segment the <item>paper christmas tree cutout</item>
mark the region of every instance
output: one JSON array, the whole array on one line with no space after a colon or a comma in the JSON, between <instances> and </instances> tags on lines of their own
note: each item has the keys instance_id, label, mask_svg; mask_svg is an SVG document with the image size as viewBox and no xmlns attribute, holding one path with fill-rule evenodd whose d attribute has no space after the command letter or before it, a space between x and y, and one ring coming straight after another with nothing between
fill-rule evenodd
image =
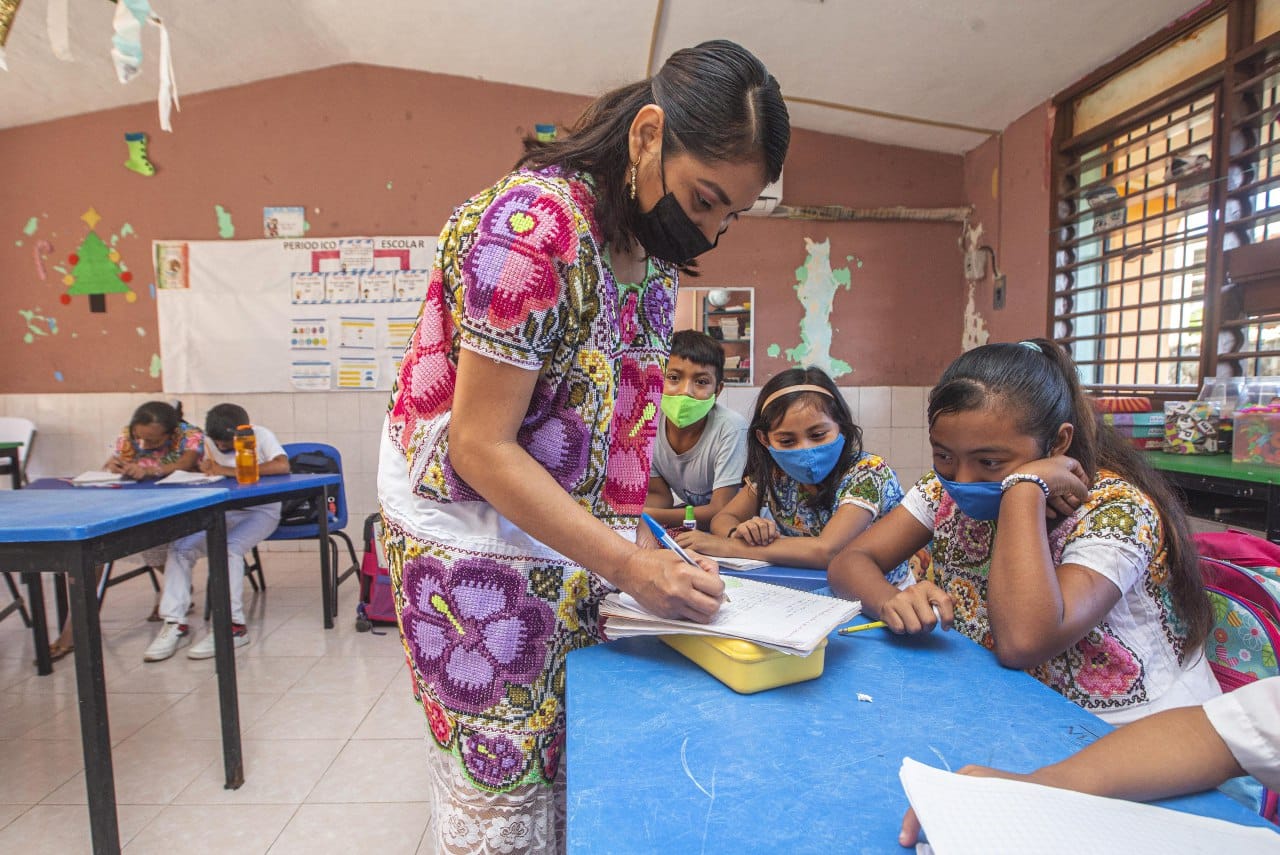
<instances>
[{"instance_id":1,"label":"paper christmas tree cutout","mask_svg":"<svg viewBox=\"0 0 1280 855\"><path fill-rule=\"evenodd\" d=\"M109 248L95 232L90 231L76 252L67 259L73 266L73 271L64 278L64 283L70 286L60 299L63 304L69 304L73 295L89 295L90 312L106 312L105 294L123 292L130 303L137 299L127 283L132 280L132 274L119 266L119 252Z\"/></svg>"}]
</instances>

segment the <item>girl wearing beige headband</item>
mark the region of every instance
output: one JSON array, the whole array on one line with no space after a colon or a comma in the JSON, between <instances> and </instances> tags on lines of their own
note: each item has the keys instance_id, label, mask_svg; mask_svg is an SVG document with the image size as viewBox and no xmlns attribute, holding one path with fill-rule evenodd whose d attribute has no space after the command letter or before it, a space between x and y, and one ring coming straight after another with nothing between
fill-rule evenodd
<instances>
[{"instance_id":1,"label":"girl wearing beige headband","mask_svg":"<svg viewBox=\"0 0 1280 855\"><path fill-rule=\"evenodd\" d=\"M711 522L711 532L685 532L676 536L679 542L704 554L765 560L774 564L825 570L831 558L875 519L895 506L903 494L894 472L883 459L862 449L862 435L834 381L819 368L791 368L775 376L761 389L750 425L748 460L742 489ZM904 565L899 576L905 581L909 576Z\"/></svg>"}]
</instances>

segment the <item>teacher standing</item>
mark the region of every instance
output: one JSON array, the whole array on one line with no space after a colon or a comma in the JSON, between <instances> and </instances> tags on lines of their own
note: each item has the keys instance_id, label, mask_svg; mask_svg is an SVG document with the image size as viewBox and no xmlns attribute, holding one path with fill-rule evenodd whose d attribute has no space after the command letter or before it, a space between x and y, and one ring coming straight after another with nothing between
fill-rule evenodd
<instances>
[{"instance_id":1,"label":"teacher standing","mask_svg":"<svg viewBox=\"0 0 1280 855\"><path fill-rule=\"evenodd\" d=\"M724 586L711 560L693 567L635 534L647 488L678 278L780 174L791 131L779 85L754 55L730 41L711 41L673 54L655 76L603 95L588 108L566 140L543 144L530 141L517 169L458 207L441 231L425 302L393 391L380 453L379 492L401 633L434 744L428 751L436 848L446 853L559 851L565 847L563 774L565 654L603 640L597 605L608 592L621 588L658 615L706 622L716 614Z\"/></svg>"}]
</instances>

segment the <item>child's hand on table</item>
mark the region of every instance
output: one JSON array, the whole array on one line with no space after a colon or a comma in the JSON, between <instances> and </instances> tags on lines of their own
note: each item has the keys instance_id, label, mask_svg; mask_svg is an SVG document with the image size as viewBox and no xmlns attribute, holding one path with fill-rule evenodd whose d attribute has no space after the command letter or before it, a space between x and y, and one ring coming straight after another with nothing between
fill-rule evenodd
<instances>
[{"instance_id":1,"label":"child's hand on table","mask_svg":"<svg viewBox=\"0 0 1280 855\"><path fill-rule=\"evenodd\" d=\"M730 538L737 538L752 546L765 546L777 539L779 535L776 523L772 519L756 516L737 525L730 534Z\"/></svg>"},{"instance_id":2,"label":"child's hand on table","mask_svg":"<svg viewBox=\"0 0 1280 855\"><path fill-rule=\"evenodd\" d=\"M921 581L909 587L881 604L878 610L880 620L894 633L912 635L930 632L939 625L945 631L951 628L954 622L954 611L951 597L931 581Z\"/></svg>"},{"instance_id":3,"label":"child's hand on table","mask_svg":"<svg viewBox=\"0 0 1280 855\"><path fill-rule=\"evenodd\" d=\"M1034 775L1022 775L976 765L967 765L958 770L955 774L983 777L993 777L1037 783ZM904 816L898 839L899 845L910 848L915 847L919 838L921 827L913 809L909 808Z\"/></svg>"}]
</instances>

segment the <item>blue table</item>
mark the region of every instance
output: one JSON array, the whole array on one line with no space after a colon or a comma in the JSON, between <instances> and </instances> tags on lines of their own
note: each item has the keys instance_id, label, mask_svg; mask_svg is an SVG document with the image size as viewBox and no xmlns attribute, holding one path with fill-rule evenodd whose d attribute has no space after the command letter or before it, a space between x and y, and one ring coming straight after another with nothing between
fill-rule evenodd
<instances>
[{"instance_id":1,"label":"blue table","mask_svg":"<svg viewBox=\"0 0 1280 855\"><path fill-rule=\"evenodd\" d=\"M904 755L937 767L956 769L970 762L1023 771L1063 758L1111 728L1024 673L1000 668L992 654L954 632L910 639L873 631L830 638L822 678L751 695L738 695L657 639L627 639L569 653L567 662L567 766L568 852L577 853L905 852L895 844L901 818L908 804L897 775ZM1162 802L1163 806L1250 825L1266 825L1265 821L1222 794L1214 792ZM857 692L873 697L870 703L857 701Z\"/></svg>"},{"instance_id":2,"label":"blue table","mask_svg":"<svg viewBox=\"0 0 1280 855\"><path fill-rule=\"evenodd\" d=\"M94 565L111 561L201 530L206 531L211 545L208 552L226 787L237 788L244 782L227 572L225 516L222 506L228 496L228 490L25 490L0 494L0 568L22 571L29 587L39 672L45 675L51 671L40 572L67 574L70 584L71 614L76 650L75 663L92 840L95 853L119 853L119 842L101 637L94 580Z\"/></svg>"},{"instance_id":3,"label":"blue table","mask_svg":"<svg viewBox=\"0 0 1280 855\"><path fill-rule=\"evenodd\" d=\"M226 494L222 504L223 510L233 510L296 498L313 498L321 507L325 507L327 490L342 483L338 473L266 475L254 484L242 485L229 477L210 484L184 485L160 485L154 480L122 482L118 488L73 487L67 479L41 478L26 485L29 490L77 490L83 492L92 490L155 491L166 493L176 491L218 489ZM339 576L331 558L327 513L319 515L319 538L321 569L323 624L326 629L332 628L337 611L337 588L340 582L353 572L354 568Z\"/></svg>"},{"instance_id":4,"label":"blue table","mask_svg":"<svg viewBox=\"0 0 1280 855\"><path fill-rule=\"evenodd\" d=\"M799 568L774 565L769 565L755 570L739 571L723 568L721 570L725 577L745 578L791 588L808 591L814 591L827 587L827 575L825 571L806 568Z\"/></svg>"}]
</instances>

